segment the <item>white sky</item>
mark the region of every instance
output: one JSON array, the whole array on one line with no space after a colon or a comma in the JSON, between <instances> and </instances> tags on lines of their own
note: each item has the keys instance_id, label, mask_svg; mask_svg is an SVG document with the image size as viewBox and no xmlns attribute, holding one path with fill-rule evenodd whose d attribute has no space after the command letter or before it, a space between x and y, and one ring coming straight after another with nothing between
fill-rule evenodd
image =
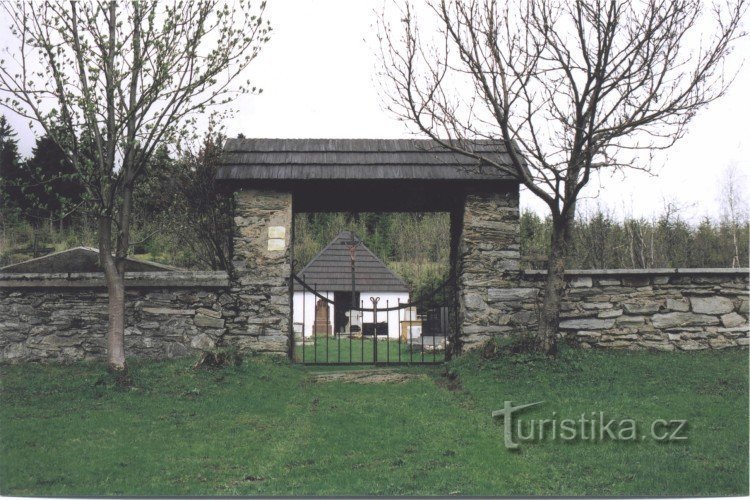
<instances>
[{"instance_id":1,"label":"white sky","mask_svg":"<svg viewBox=\"0 0 750 500\"><path fill-rule=\"evenodd\" d=\"M265 89L260 96L246 96L239 100L237 116L225 125L231 137L241 132L247 137L306 138L395 138L412 136L408 128L381 108L376 79L377 58L375 12L382 4L382 0L278 0L269 2L268 15L273 27L272 38L252 65L250 73L254 84ZM621 176L593 181L585 195L599 197L583 203L600 204L621 216L631 215L648 217L661 211L666 200L684 207L683 216L694 221L705 215L718 216L719 182L723 169L734 162L746 175L750 170L750 70L746 63L727 96L704 110L694 119L686 137L669 151L656 155L657 177L631 171L625 180ZM6 113L19 134L22 153L28 154L35 138L25 121ZM523 193L521 205L545 213L544 208L530 193ZM746 38L736 49L737 54L750 54L750 44ZM7 31L3 28L0 38L7 38Z\"/></svg>"}]
</instances>

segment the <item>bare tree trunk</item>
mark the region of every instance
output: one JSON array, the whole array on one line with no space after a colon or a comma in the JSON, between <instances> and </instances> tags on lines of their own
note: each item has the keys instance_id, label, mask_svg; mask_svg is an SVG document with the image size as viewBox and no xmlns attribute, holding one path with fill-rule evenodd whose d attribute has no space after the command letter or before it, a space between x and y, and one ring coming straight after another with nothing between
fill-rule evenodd
<instances>
[{"instance_id":1,"label":"bare tree trunk","mask_svg":"<svg viewBox=\"0 0 750 500\"><path fill-rule=\"evenodd\" d=\"M737 233L737 225L735 221L732 221L732 231L734 250L734 256L732 262L732 268L736 268L740 267L739 250L738 240Z\"/></svg>"},{"instance_id":2,"label":"bare tree trunk","mask_svg":"<svg viewBox=\"0 0 750 500\"><path fill-rule=\"evenodd\" d=\"M107 276L107 283L109 299L108 310L108 315L109 321L107 342L108 352L108 366L110 370L118 372L127 370L125 359L124 346L125 312L125 296L124 277L115 272L114 276Z\"/></svg>"},{"instance_id":3,"label":"bare tree trunk","mask_svg":"<svg viewBox=\"0 0 750 500\"><path fill-rule=\"evenodd\" d=\"M730 189L730 198L729 202L730 210L730 214L731 220L730 220L732 236L733 241L734 253L732 261L732 268L738 268L740 265L739 253L738 236L738 228L737 217L734 205L734 199L733 186Z\"/></svg>"},{"instance_id":4,"label":"bare tree trunk","mask_svg":"<svg viewBox=\"0 0 750 500\"><path fill-rule=\"evenodd\" d=\"M639 223L638 228L638 237L639 251L640 265L639 267L643 268L647 268L645 254L645 240L643 234L643 224Z\"/></svg>"},{"instance_id":5,"label":"bare tree trunk","mask_svg":"<svg viewBox=\"0 0 750 500\"><path fill-rule=\"evenodd\" d=\"M127 370L124 349L125 305L124 273L120 273L112 254L111 241L111 219L106 216L100 216L99 223L99 244L100 260L105 276L108 292L108 325L107 338L108 370L125 374Z\"/></svg>"},{"instance_id":6,"label":"bare tree trunk","mask_svg":"<svg viewBox=\"0 0 750 500\"><path fill-rule=\"evenodd\" d=\"M555 216L553 220L551 241L544 298L540 316L538 335L542 349L549 357L557 354L557 338L559 327L559 317L562 298L565 287L565 263L571 230L572 217L566 216Z\"/></svg>"},{"instance_id":7,"label":"bare tree trunk","mask_svg":"<svg viewBox=\"0 0 750 500\"><path fill-rule=\"evenodd\" d=\"M38 242L38 234L39 230L38 223L35 221L32 226L33 231L33 235L32 252L33 258L35 258L39 257Z\"/></svg>"},{"instance_id":8,"label":"bare tree trunk","mask_svg":"<svg viewBox=\"0 0 750 500\"><path fill-rule=\"evenodd\" d=\"M655 253L655 229L653 225L652 225L651 229L650 246L650 263L645 267L649 268L654 267Z\"/></svg>"},{"instance_id":9,"label":"bare tree trunk","mask_svg":"<svg viewBox=\"0 0 750 500\"><path fill-rule=\"evenodd\" d=\"M627 221L627 219L624 223L625 228L628 235L629 245L629 252L631 264L631 268L636 268L635 255L635 241L634 243L635 237L633 228L634 224L633 221Z\"/></svg>"}]
</instances>

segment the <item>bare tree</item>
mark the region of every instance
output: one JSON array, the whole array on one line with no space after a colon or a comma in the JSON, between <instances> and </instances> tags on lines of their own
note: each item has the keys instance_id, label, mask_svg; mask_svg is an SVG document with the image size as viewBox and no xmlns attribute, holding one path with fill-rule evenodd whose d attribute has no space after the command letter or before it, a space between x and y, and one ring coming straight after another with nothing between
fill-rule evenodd
<instances>
[{"instance_id":1,"label":"bare tree","mask_svg":"<svg viewBox=\"0 0 750 500\"><path fill-rule=\"evenodd\" d=\"M181 244L190 249L192 254L204 265L213 270L230 270L231 260L229 243L231 238L232 223L231 216L231 200L224 193L220 192L215 182L216 171L220 163L224 139L222 135L209 130L197 151L193 148L186 151L178 160L179 168L175 179L176 191L172 196L176 202L179 222L173 230Z\"/></svg>"},{"instance_id":2,"label":"bare tree","mask_svg":"<svg viewBox=\"0 0 750 500\"><path fill-rule=\"evenodd\" d=\"M128 253L134 185L141 179L156 148L193 134L197 115L229 103L238 92L252 91L237 81L270 34L270 27L262 17L265 1L256 8L241 0L230 6L217 0L178 1L162 4L157 2L75 1L21 1L2 5L18 46L10 48L0 64L0 104L39 124L65 154L86 187L88 208L98 220L98 244L109 293L108 362L110 369L126 373L124 345L125 260Z\"/></svg>"},{"instance_id":3,"label":"bare tree","mask_svg":"<svg viewBox=\"0 0 750 500\"><path fill-rule=\"evenodd\" d=\"M738 232L740 226L748 223L748 203L744 196L745 190L746 179L737 165L733 163L725 168L722 176L720 190L720 200L722 213L722 217L729 227L731 232L733 249L732 267L736 268L741 266L740 259L740 248Z\"/></svg>"},{"instance_id":4,"label":"bare tree","mask_svg":"<svg viewBox=\"0 0 750 500\"><path fill-rule=\"evenodd\" d=\"M496 169L515 178L549 206L553 224L546 284L539 331L542 347L548 354L555 354L561 296L564 289L564 263L579 195L594 173L607 169L647 168L638 162L638 151L667 148L684 134L686 126L697 110L724 94L732 78L725 79L723 64L737 38L743 35L739 24L746 10L746 0L729 1L713 8L716 29L696 43L704 8L703 0L584 1L522 0L507 3L494 0L433 0L417 14L410 4L399 11L399 27L392 27L388 10L382 14L379 31L385 98L389 109L421 132L451 150L475 159L478 165ZM473 146L476 139L496 140L507 149L510 164L503 164ZM438 27L425 35L424 25Z\"/></svg>"}]
</instances>

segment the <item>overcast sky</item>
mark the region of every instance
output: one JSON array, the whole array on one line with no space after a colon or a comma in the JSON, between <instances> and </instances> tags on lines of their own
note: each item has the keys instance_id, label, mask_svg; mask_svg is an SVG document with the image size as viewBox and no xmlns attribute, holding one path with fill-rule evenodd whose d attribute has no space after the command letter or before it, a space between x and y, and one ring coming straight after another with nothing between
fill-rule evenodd
<instances>
[{"instance_id":1,"label":"overcast sky","mask_svg":"<svg viewBox=\"0 0 750 500\"><path fill-rule=\"evenodd\" d=\"M381 5L381 0L277 0L269 2L268 15L273 27L273 37L253 64L250 73L254 84L265 89L261 95L244 97L238 101L238 115L226 125L230 135L241 133L248 137L301 138L389 138L411 137L409 129L382 109L376 83L375 10ZM746 175L750 170L750 71L746 64L726 97L707 108L694 119L686 137L668 152L656 154L658 176L652 177L639 172L630 173L626 180L620 176L593 181L585 195L597 198L587 201L591 206L599 203L620 216L632 215L649 217L661 211L665 202L674 202L684 207L683 216L694 221L705 215L718 216L719 182L724 168L735 163ZM19 133L22 153L30 152L34 136L25 122L6 113ZM522 205L544 213L544 208L530 193L523 193ZM750 54L750 44L746 39L737 49L736 54ZM8 35L3 26L0 36L5 39Z\"/></svg>"}]
</instances>

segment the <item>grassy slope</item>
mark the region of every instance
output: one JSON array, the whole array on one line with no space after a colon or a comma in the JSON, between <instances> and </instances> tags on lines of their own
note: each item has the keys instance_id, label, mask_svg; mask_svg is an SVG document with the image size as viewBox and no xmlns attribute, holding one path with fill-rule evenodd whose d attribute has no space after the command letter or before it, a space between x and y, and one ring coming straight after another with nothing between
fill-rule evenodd
<instances>
[{"instance_id":1,"label":"grassy slope","mask_svg":"<svg viewBox=\"0 0 750 500\"><path fill-rule=\"evenodd\" d=\"M21 495L354 494L647 495L748 494L748 351L684 354L623 353L566 351L558 362L547 364L521 357L484 363L472 355L453 362L450 367L461 375L462 391L448 391L441 382L442 367L412 368L429 376L403 384L360 385L339 383L313 384L305 375L311 370L269 358L254 358L239 368L216 372L189 371L189 361L132 364L137 389L122 392L95 383L103 372L100 365L3 367L0 400L0 493ZM690 422L689 441L662 445L652 441L588 443L539 442L523 444L519 454L504 449L501 423L490 418L490 411L501 408L505 399L520 403L543 400L547 403L524 414L526 418L545 418L553 412L575 419L583 412L604 410L615 419L630 417L646 423L656 418L687 418Z\"/></svg>"}]
</instances>

